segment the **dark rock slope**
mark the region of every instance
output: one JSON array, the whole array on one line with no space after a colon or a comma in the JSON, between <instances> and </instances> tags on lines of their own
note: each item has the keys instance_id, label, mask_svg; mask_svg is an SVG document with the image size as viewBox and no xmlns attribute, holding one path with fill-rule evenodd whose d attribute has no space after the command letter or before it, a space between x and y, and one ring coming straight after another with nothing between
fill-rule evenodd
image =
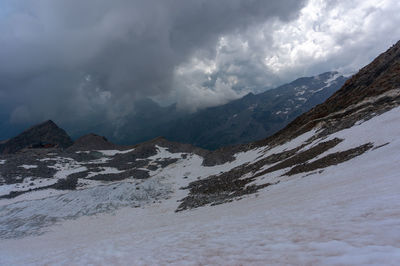
<instances>
[{"instance_id":1,"label":"dark rock slope","mask_svg":"<svg viewBox=\"0 0 400 266\"><path fill-rule=\"evenodd\" d=\"M79 138L73 143L74 144L67 149L70 151L80 151L99 150L108 150L117 149L120 147L108 141L105 137L90 133Z\"/></svg>"},{"instance_id":2,"label":"dark rock slope","mask_svg":"<svg viewBox=\"0 0 400 266\"><path fill-rule=\"evenodd\" d=\"M49 120L45 122L34 126L28 129L17 136L7 141L0 145L0 154L11 154L19 151L26 148L56 147L62 148L66 148L72 145L72 140L64 130L59 128L53 121Z\"/></svg>"},{"instance_id":3,"label":"dark rock slope","mask_svg":"<svg viewBox=\"0 0 400 266\"><path fill-rule=\"evenodd\" d=\"M366 116L371 113L381 112L390 107L390 102L394 101L389 97L384 97L385 92L393 90L400 90L400 40L388 50L380 55L371 63L363 68L346 82L343 87L334 94L323 103L318 105L297 118L280 132L258 143L262 144L273 141L285 141L286 139L295 137L311 129L319 123L331 124L333 131L333 123L337 126L336 130L346 127L352 126L352 123L345 124L339 120L351 114L360 118L363 114ZM368 102L364 102L367 98L379 96L383 96L379 101Z\"/></svg>"}]
</instances>

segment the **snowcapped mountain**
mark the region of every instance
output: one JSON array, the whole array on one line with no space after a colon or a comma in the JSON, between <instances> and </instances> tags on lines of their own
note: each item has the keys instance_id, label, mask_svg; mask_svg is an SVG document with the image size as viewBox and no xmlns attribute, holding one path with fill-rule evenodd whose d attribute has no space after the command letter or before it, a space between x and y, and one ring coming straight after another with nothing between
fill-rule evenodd
<instances>
[{"instance_id":1,"label":"snowcapped mountain","mask_svg":"<svg viewBox=\"0 0 400 266\"><path fill-rule=\"evenodd\" d=\"M134 102L135 113L125 118L126 123L120 124L115 135L114 129L105 123L84 129L85 132L91 131L107 136L116 143L135 144L160 136L164 136L169 140L190 144L207 149L216 149L224 146L252 142L271 135L281 129L299 115L307 111L316 105L323 102L343 85L347 78L337 72L327 72L316 76L299 78L292 82L258 94L249 94L241 98L220 106L199 110L191 115L177 108L176 104L163 108L153 101L149 99ZM69 130L76 136L76 130Z\"/></svg>"},{"instance_id":2,"label":"snowcapped mountain","mask_svg":"<svg viewBox=\"0 0 400 266\"><path fill-rule=\"evenodd\" d=\"M115 146L98 136L90 135L64 150L53 148L26 149L18 153L0 156L0 264L9 265L66 264L70 265L101 264L145 265L150 264L250 264L263 265L268 264L397 265L400 260L400 178L400 41L350 79L327 100L297 118L282 130L266 139L211 151L159 138L130 147ZM100 142L98 150L92 146Z\"/></svg>"},{"instance_id":3,"label":"snowcapped mountain","mask_svg":"<svg viewBox=\"0 0 400 266\"><path fill-rule=\"evenodd\" d=\"M224 146L252 142L273 134L284 127L295 118L299 115L309 110L316 105L323 102L343 85L347 78L336 72L327 72L316 76L300 78L290 83L281 86L275 89L269 90L259 94L249 94L244 97L221 106L205 109L195 113L187 117L182 117L170 126L169 130L163 134L167 139L191 144L208 149L216 149Z\"/></svg>"}]
</instances>

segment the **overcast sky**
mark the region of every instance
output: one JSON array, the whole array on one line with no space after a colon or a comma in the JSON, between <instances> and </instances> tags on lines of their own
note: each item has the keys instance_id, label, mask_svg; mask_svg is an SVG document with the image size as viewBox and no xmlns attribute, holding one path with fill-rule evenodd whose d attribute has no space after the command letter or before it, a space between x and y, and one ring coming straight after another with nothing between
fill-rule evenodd
<instances>
[{"instance_id":1,"label":"overcast sky","mask_svg":"<svg viewBox=\"0 0 400 266\"><path fill-rule=\"evenodd\" d=\"M89 120L118 121L134 111L134 101L148 96L164 105L176 102L179 108L190 111L225 103L246 93L274 87L302 76L312 76L326 71L337 70L343 73L353 73L400 39L400 0L312 0L308 1L290 0L269 1L259 0L153 0L0 0L0 118L13 124L32 123L51 118L60 123L68 125Z\"/></svg>"}]
</instances>

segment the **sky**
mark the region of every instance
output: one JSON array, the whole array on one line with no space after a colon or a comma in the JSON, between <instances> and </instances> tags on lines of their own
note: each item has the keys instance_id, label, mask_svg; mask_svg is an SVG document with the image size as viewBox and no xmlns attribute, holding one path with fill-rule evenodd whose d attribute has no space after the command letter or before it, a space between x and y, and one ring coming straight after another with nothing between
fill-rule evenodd
<instances>
[{"instance_id":1,"label":"sky","mask_svg":"<svg viewBox=\"0 0 400 266\"><path fill-rule=\"evenodd\" d=\"M162 105L176 103L178 108L186 112L193 112L207 107L221 105L251 92L257 92L272 88L300 77L317 75L323 72L335 70L348 75L355 72L400 39L400 2L396 0L286 0L274 1L252 0L199 0L195 1L179 0L85 0L0 0L0 125L14 126L36 123L50 118L67 128L82 125L89 121L107 121L111 124L117 124L136 111L134 102L144 98L150 98Z\"/></svg>"}]
</instances>

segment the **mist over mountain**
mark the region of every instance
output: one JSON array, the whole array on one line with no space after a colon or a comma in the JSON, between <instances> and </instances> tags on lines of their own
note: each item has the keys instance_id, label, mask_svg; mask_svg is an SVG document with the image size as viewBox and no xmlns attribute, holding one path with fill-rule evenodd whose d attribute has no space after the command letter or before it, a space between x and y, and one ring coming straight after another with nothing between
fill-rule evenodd
<instances>
[{"instance_id":1,"label":"mist over mountain","mask_svg":"<svg viewBox=\"0 0 400 266\"><path fill-rule=\"evenodd\" d=\"M197 146L209 149L216 149L224 146L245 143L261 139L271 135L281 129L299 115L307 111L316 105L322 103L342 86L347 78L335 72L327 72L314 77L303 77L274 89L258 94L249 94L242 98L221 106L206 109L198 112L187 117L180 118L165 134L166 138L171 140L188 143Z\"/></svg>"},{"instance_id":2,"label":"mist over mountain","mask_svg":"<svg viewBox=\"0 0 400 266\"><path fill-rule=\"evenodd\" d=\"M69 132L75 138L100 128L107 124L109 128L103 130L108 138L123 139L130 133L122 128L141 128L140 124L132 125L137 112L153 112L148 108L139 111L140 102L150 98L164 107L176 102L178 109L188 113L225 104L242 97L249 92L258 93L290 82L296 78L314 76L327 71L337 71L346 75L357 71L398 39L400 32L399 2L395 0L307 1L282 0L277 2L256 0L188 1L180 0L169 3L159 0L150 2L141 0L124 1L89 0L85 1L71 0L2 0L0 4L0 40L0 139L11 138L29 126L50 119ZM141 129L135 134L144 136L152 134ZM149 127L158 127L150 121Z\"/></svg>"},{"instance_id":3,"label":"mist over mountain","mask_svg":"<svg viewBox=\"0 0 400 266\"><path fill-rule=\"evenodd\" d=\"M9 149L0 155L0 263L7 265L46 264L192 264L224 264L228 261L239 264L335 264L396 265L398 260L400 220L399 214L400 130L400 40L349 79L326 100L300 115L277 133L257 141L225 147L212 151L162 138L158 138L131 146L114 145L104 137L94 134L85 135L72 143L67 134L51 120L30 128L4 143ZM325 73L316 77L298 79L276 91L281 93L286 91L291 97L278 101L273 112L285 115L304 97L311 99L338 82L342 82L346 79L336 73ZM234 111L241 115L246 114L250 107L232 102ZM254 102L254 95L249 95L238 101ZM265 101L268 97L255 103L261 106ZM251 112L259 107L250 105Z\"/></svg>"},{"instance_id":4,"label":"mist over mountain","mask_svg":"<svg viewBox=\"0 0 400 266\"><path fill-rule=\"evenodd\" d=\"M241 98L217 107L208 108L192 113L179 109L176 104L163 107L150 99L143 99L135 102L135 111L126 116L121 124L117 125L106 120L102 122L88 121L87 125L81 125L71 128L67 128L68 133L75 139L92 132L105 136L115 143L129 145L140 143L157 137L163 136L170 140L186 143L208 149L214 149L229 145L244 143L257 140L273 134L284 127L296 117L302 113L321 103L342 86L347 78L337 72L327 72L317 76L299 78L292 82L258 94L249 94ZM13 128L11 124L2 128L10 133L22 131L19 127Z\"/></svg>"},{"instance_id":5,"label":"mist over mountain","mask_svg":"<svg viewBox=\"0 0 400 266\"><path fill-rule=\"evenodd\" d=\"M258 94L250 94L221 106L203 109L192 114L179 109L176 104L165 107L161 106L149 99L136 102L137 111L126 117L125 121L118 127L114 127L106 122L87 128L83 128L79 131L69 131L75 137L91 132L96 132L107 137L115 143L124 144L135 144L155 138L159 136L163 136L170 140L186 143L208 149L214 149L224 146L244 143L257 140L273 134L284 127L296 117L302 113L321 103L342 86L347 78L337 72L327 72L316 76L299 78L292 82Z\"/></svg>"}]
</instances>

